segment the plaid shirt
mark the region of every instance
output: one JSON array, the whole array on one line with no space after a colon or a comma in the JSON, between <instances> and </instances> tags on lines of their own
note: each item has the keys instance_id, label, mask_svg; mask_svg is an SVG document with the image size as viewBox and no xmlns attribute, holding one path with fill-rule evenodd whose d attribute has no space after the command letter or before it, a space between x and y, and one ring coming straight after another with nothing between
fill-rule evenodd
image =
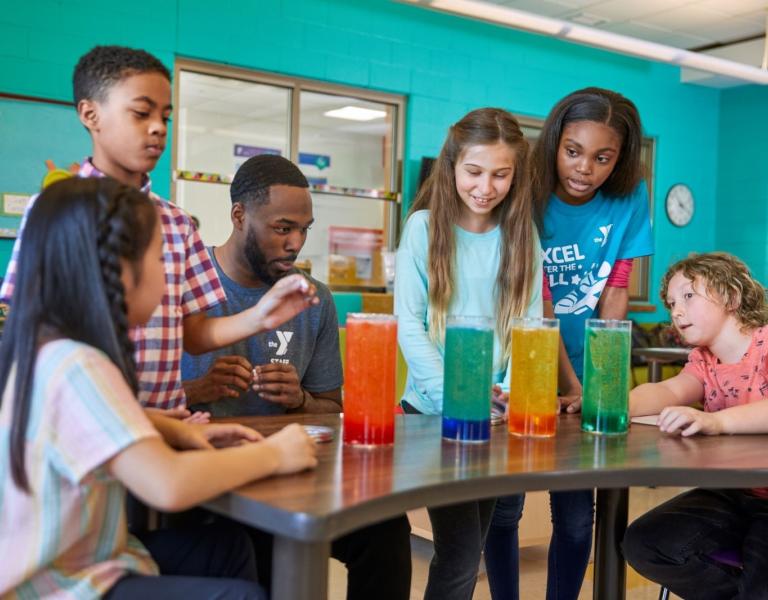
<instances>
[{"instance_id":1,"label":"plaid shirt","mask_svg":"<svg viewBox=\"0 0 768 600\"><path fill-rule=\"evenodd\" d=\"M185 316L209 309L225 300L225 295L208 253L199 235L185 212L151 192L151 181L147 176L141 190L152 198L157 206L163 232L167 290L160 304L146 325L132 329L131 334L136 346L136 366L140 386L139 400L144 406L168 409L185 405L186 400L181 382L180 364L183 348L183 320ZM28 208L21 225L0 293L0 301L9 302L13 294L21 236L28 213ZM87 158L81 166L78 177L104 177Z\"/></svg>"}]
</instances>

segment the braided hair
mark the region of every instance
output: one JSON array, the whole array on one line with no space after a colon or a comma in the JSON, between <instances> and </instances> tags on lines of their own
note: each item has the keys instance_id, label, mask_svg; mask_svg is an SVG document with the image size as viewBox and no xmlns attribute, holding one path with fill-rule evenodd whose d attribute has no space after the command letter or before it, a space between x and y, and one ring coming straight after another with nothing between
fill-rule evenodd
<instances>
[{"instance_id":1,"label":"braided hair","mask_svg":"<svg viewBox=\"0 0 768 600\"><path fill-rule=\"evenodd\" d=\"M0 387L3 391L13 384L10 447L12 479L21 490L29 491L24 456L26 433L30 413L36 357L40 347L50 339L69 338L102 351L118 368L135 394L138 390L133 345L129 335L124 287L121 278L123 264L129 264L134 277L140 277L138 266L153 237L157 216L153 202L144 194L108 178L88 179L73 178L58 182L45 189L30 209L23 234L23 243L18 257L16 281L9 315L0 346Z\"/></svg>"}]
</instances>

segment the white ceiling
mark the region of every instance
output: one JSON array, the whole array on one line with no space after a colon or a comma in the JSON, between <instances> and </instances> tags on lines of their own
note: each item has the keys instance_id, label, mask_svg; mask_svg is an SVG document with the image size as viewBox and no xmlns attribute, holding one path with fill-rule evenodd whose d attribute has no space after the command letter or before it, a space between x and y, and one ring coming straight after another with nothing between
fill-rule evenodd
<instances>
[{"instance_id":1,"label":"white ceiling","mask_svg":"<svg viewBox=\"0 0 768 600\"><path fill-rule=\"evenodd\" d=\"M485 0L489 3L572 22L653 42L691 50L717 44L728 44L754 36L765 35L768 0ZM762 52L749 63L759 67L762 59Z\"/></svg>"}]
</instances>

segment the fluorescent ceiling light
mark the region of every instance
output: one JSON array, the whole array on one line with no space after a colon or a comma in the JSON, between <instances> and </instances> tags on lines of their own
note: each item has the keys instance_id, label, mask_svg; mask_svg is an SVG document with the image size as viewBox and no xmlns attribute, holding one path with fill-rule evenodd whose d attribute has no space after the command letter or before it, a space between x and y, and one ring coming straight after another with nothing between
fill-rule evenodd
<instances>
[{"instance_id":1,"label":"fluorescent ceiling light","mask_svg":"<svg viewBox=\"0 0 768 600\"><path fill-rule=\"evenodd\" d=\"M358 121L369 121L385 117L387 113L384 111L365 108L354 106L345 106L345 107L328 111L322 114L328 117Z\"/></svg>"},{"instance_id":2,"label":"fluorescent ceiling light","mask_svg":"<svg viewBox=\"0 0 768 600\"><path fill-rule=\"evenodd\" d=\"M536 15L504 6L492 5L478 0L397 0L402 3L413 4L453 14L511 27L622 53L726 76L748 82L768 85L768 71L740 63L665 45L659 44L580 25L574 23Z\"/></svg>"}]
</instances>

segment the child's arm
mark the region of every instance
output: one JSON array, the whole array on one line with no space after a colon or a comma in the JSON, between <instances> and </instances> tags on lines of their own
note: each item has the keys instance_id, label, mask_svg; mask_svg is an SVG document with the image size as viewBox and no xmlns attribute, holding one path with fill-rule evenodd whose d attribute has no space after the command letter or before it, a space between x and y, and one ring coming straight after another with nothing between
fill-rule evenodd
<instances>
[{"instance_id":1,"label":"child's arm","mask_svg":"<svg viewBox=\"0 0 768 600\"><path fill-rule=\"evenodd\" d=\"M704 395L704 388L702 383L695 377L686 373L679 373L678 375L658 383L649 383L643 384L631 390L629 397L629 410L630 416L638 416L658 414L665 408L671 406L689 406L702 400Z\"/></svg>"},{"instance_id":2,"label":"child's arm","mask_svg":"<svg viewBox=\"0 0 768 600\"><path fill-rule=\"evenodd\" d=\"M191 354L200 354L233 344L241 340L266 330L273 329L301 312L312 304L317 304L320 300L315 296L316 290L302 275L295 274L279 280L256 305L235 315L225 317L209 318L203 311L186 316L183 321L184 349Z\"/></svg>"},{"instance_id":3,"label":"child's arm","mask_svg":"<svg viewBox=\"0 0 768 600\"><path fill-rule=\"evenodd\" d=\"M168 416L161 411L150 409L145 409L145 414L169 446L180 450L195 449L212 449L216 447L225 447L247 442L261 441L265 438L258 432L250 428L237 424L224 424L192 423Z\"/></svg>"},{"instance_id":4,"label":"child's arm","mask_svg":"<svg viewBox=\"0 0 768 600\"><path fill-rule=\"evenodd\" d=\"M579 411L581 406L582 392L582 386L569 359L562 337L558 335L559 339L558 366L558 389L559 393L560 411L564 410L569 413L575 413ZM543 305L543 313L545 318L555 318L552 300L544 300Z\"/></svg>"},{"instance_id":5,"label":"child's arm","mask_svg":"<svg viewBox=\"0 0 768 600\"><path fill-rule=\"evenodd\" d=\"M292 424L263 441L219 450L192 450L184 452L174 451L165 443L155 437L143 439L122 451L109 462L109 471L133 493L146 503L163 511L177 511L186 509L251 481L275 474L292 473L316 466L316 446L299 425Z\"/></svg>"},{"instance_id":6,"label":"child's arm","mask_svg":"<svg viewBox=\"0 0 768 600\"><path fill-rule=\"evenodd\" d=\"M629 299L628 288L620 287L606 286L599 299L598 313L600 319L612 319L623 320L627 318Z\"/></svg>"}]
</instances>

